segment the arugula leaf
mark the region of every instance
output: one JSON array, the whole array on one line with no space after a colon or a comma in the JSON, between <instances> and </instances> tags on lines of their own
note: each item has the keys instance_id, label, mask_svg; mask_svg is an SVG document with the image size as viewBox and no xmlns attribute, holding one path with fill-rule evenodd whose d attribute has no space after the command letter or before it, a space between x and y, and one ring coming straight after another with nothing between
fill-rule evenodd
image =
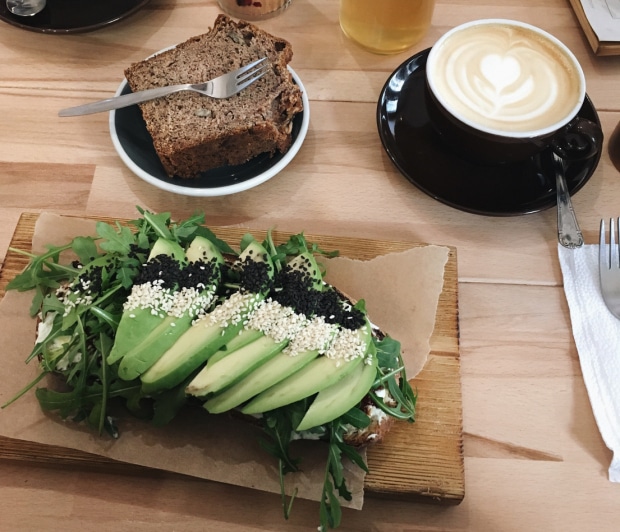
<instances>
[{"instance_id":1,"label":"arugula leaf","mask_svg":"<svg viewBox=\"0 0 620 532\"><path fill-rule=\"evenodd\" d=\"M328 431L330 435L328 456L320 505L320 530L324 531L330 528L335 528L340 525L342 514L340 498L349 501L353 498L346 484L342 459L343 454L364 471L368 471L367 467L359 453L351 446L344 443L344 435L346 428L341 418L328 423Z\"/></svg>"},{"instance_id":2,"label":"arugula leaf","mask_svg":"<svg viewBox=\"0 0 620 532\"><path fill-rule=\"evenodd\" d=\"M264 413L262 427L267 439L260 439L259 445L282 463L282 469L284 474L297 471L300 460L291 456L289 447L294 433L293 417L299 418L299 414L295 415L295 410L305 412L306 408L306 400Z\"/></svg>"},{"instance_id":3,"label":"arugula leaf","mask_svg":"<svg viewBox=\"0 0 620 532\"><path fill-rule=\"evenodd\" d=\"M217 238L215 234L211 230L204 226L200 225L201 226L197 226L195 234L206 238L213 243L220 252L224 254L229 254L236 255L237 253L230 245L223 240Z\"/></svg>"},{"instance_id":4,"label":"arugula leaf","mask_svg":"<svg viewBox=\"0 0 620 532\"><path fill-rule=\"evenodd\" d=\"M240 251L243 252L251 243L255 241L255 239L253 235L249 233L247 233L242 236L240 243Z\"/></svg>"},{"instance_id":5,"label":"arugula leaf","mask_svg":"<svg viewBox=\"0 0 620 532\"><path fill-rule=\"evenodd\" d=\"M7 290L11 290L26 291L36 289L45 292L50 289L58 288L59 282L65 279L75 277L79 271L72 266L63 265L58 263L59 257L62 252L72 248L72 243L64 246L48 246L48 251L39 256L14 248L8 248L12 251L30 257L31 261L25 270L8 283Z\"/></svg>"},{"instance_id":6,"label":"arugula leaf","mask_svg":"<svg viewBox=\"0 0 620 532\"><path fill-rule=\"evenodd\" d=\"M270 254L272 260L277 271L282 270L286 263L288 258L298 255L304 252L311 252L312 254L330 257L336 256L340 253L336 250L332 251L323 250L317 243L308 243L303 233L293 235L285 242L276 246L270 229L263 244ZM325 274L324 267L322 273Z\"/></svg>"},{"instance_id":7,"label":"arugula leaf","mask_svg":"<svg viewBox=\"0 0 620 532\"><path fill-rule=\"evenodd\" d=\"M102 222L97 222L96 227L96 232L103 240L100 244L101 248L109 253L117 253L123 255L128 254L134 241L134 237L132 232L128 227L120 225L117 221L116 226L116 230L109 224ZM83 261L83 264L87 264L91 261Z\"/></svg>"},{"instance_id":8,"label":"arugula leaf","mask_svg":"<svg viewBox=\"0 0 620 532\"><path fill-rule=\"evenodd\" d=\"M157 237L171 240L173 237L169 229L170 219L170 213L164 213L156 214L146 211L142 211L144 219L150 226Z\"/></svg>"},{"instance_id":9,"label":"arugula leaf","mask_svg":"<svg viewBox=\"0 0 620 532\"><path fill-rule=\"evenodd\" d=\"M340 418L343 424L349 424L356 428L360 429L365 428L369 426L371 421L369 417L362 411L358 407L354 407L351 409Z\"/></svg>"},{"instance_id":10,"label":"arugula leaf","mask_svg":"<svg viewBox=\"0 0 620 532\"><path fill-rule=\"evenodd\" d=\"M410 422L415 422L415 407L417 398L408 381L400 350L400 343L387 336L381 340L373 339L377 352L380 377L374 384L369 394L375 404L387 414L398 419ZM383 397L378 395L375 390L381 385L387 387L392 398L396 403L395 407L386 403Z\"/></svg>"},{"instance_id":11,"label":"arugula leaf","mask_svg":"<svg viewBox=\"0 0 620 532\"><path fill-rule=\"evenodd\" d=\"M185 392L187 386L200 370L196 370L185 380L176 386L159 394L154 398L153 411L153 416L152 421L155 426L163 426L169 423L178 413L187 402L188 397Z\"/></svg>"},{"instance_id":12,"label":"arugula leaf","mask_svg":"<svg viewBox=\"0 0 620 532\"><path fill-rule=\"evenodd\" d=\"M77 256L79 261L83 264L89 263L100 254L94 239L91 237L82 237L78 236L73 239L71 245L72 250Z\"/></svg>"}]
</instances>

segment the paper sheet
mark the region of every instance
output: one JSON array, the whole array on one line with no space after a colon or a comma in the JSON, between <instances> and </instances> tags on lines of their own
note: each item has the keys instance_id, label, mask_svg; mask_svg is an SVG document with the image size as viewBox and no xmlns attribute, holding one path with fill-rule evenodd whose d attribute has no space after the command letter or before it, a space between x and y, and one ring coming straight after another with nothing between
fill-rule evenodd
<instances>
[{"instance_id":1,"label":"paper sheet","mask_svg":"<svg viewBox=\"0 0 620 532\"><path fill-rule=\"evenodd\" d=\"M616 41L620 42L620 0L580 0L585 13L592 28L600 41Z\"/></svg>"},{"instance_id":2,"label":"paper sheet","mask_svg":"<svg viewBox=\"0 0 620 532\"><path fill-rule=\"evenodd\" d=\"M7 437L80 450L130 463L227 483L279 493L277 465L258 445L259 431L251 425L225 415L211 416L201 409L186 411L170 425L159 429L132 418L118 420L122 436L117 440L100 437L85 427L42 412L32 391L0 412L0 435ZM366 299L370 317L388 333L401 341L407 361L408 377L412 378L422 368L429 352L429 340L433 330L438 299L443 286L443 272L448 256L448 247L424 246L400 253L395 253L365 262L336 259L329 266L329 279L352 297ZM35 323L28 315L32 294L8 292L0 304L0 338L3 348L0 369L0 404L5 402L39 373L35 364L23 364L35 339ZM287 486L299 488L299 497L318 500L323 482L325 445L318 442L299 442L295 450L303 459L303 472L286 478ZM94 234L94 222L42 213L35 229L32 251L41 252L49 242L58 245L68 242L73 236ZM345 505L358 509L362 508L364 475L357 467L350 465L346 481L354 499Z\"/></svg>"}]
</instances>

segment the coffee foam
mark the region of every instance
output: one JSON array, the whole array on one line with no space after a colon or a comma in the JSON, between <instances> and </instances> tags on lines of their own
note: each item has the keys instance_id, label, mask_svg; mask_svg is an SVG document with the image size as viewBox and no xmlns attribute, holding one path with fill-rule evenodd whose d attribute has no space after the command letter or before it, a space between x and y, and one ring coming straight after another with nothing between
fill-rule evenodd
<instances>
[{"instance_id":1,"label":"coffee foam","mask_svg":"<svg viewBox=\"0 0 620 532\"><path fill-rule=\"evenodd\" d=\"M560 46L551 40L527 28L499 22L467 27L448 36L433 53L435 55L432 73L433 91L442 103L454 114L486 128L508 132L525 132L543 129L569 118L582 98L581 76L578 68Z\"/></svg>"}]
</instances>

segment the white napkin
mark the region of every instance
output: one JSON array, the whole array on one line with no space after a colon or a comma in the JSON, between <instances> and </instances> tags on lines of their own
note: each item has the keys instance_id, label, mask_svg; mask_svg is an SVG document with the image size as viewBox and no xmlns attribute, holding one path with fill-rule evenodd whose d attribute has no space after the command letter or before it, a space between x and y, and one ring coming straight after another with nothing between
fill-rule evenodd
<instances>
[{"instance_id":1,"label":"white napkin","mask_svg":"<svg viewBox=\"0 0 620 532\"><path fill-rule=\"evenodd\" d=\"M578 352L583 376L595 418L605 444L614 453L609 470L609 481L620 482L620 320L614 317L607 308L602 298L598 268L598 245L587 245L571 250L558 245L558 253L564 280L564 288L569 306L574 338Z\"/></svg>"}]
</instances>

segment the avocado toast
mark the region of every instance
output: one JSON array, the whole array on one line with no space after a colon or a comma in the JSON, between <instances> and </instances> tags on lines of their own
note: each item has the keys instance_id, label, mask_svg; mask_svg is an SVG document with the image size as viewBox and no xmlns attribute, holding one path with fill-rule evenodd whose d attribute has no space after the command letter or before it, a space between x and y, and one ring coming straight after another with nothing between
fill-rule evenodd
<instances>
[{"instance_id":1,"label":"avocado toast","mask_svg":"<svg viewBox=\"0 0 620 532\"><path fill-rule=\"evenodd\" d=\"M59 249L51 249L49 256L34 258L30 267L9 286L26 291L34 280L50 285L40 309L42 321L53 321L48 335L36 344L32 358L40 357L43 373L61 374L70 391L36 390L42 408L58 410L62 416L89 420L94 426L117 435L114 420L109 414L119 401L133 412L162 425L180 408L203 408L210 412L227 412L250 420L264 429L268 451L278 459L283 474L298 467L297 459L290 456L289 442L300 437L321 438L330 457L320 516L325 527L338 524L338 496L347 498L339 461L343 454L365 469L352 444L371 442L351 437L374 423L367 414L381 412L376 419L412 419L415 399L403 375L397 342L382 336L371 326L361 301L354 304L322 281L320 263L323 252L298 235L277 247L269 236L261 243L247 234L235 250L207 233L200 217L174 224L166 214L143 213L143 218L133 223L134 229L97 225L99 255L80 250L88 243L81 238L70 244L82 261L67 267L48 266ZM170 348L142 374L125 378L117 371L124 358L105 364L115 343L114 335L125 311L124 306L137 278L147 263L153 246L161 237L174 241L187 251L198 236L210 238L224 257L214 300L195 317ZM90 293L67 311L62 301L75 298L75 287L90 286ZM51 341L64 336L60 348ZM206 412L196 419L208 424ZM62 284L61 296L53 284ZM104 265L97 275L94 265ZM183 271L186 261L181 261L178 270ZM122 416L117 423L122 430Z\"/></svg>"}]
</instances>

